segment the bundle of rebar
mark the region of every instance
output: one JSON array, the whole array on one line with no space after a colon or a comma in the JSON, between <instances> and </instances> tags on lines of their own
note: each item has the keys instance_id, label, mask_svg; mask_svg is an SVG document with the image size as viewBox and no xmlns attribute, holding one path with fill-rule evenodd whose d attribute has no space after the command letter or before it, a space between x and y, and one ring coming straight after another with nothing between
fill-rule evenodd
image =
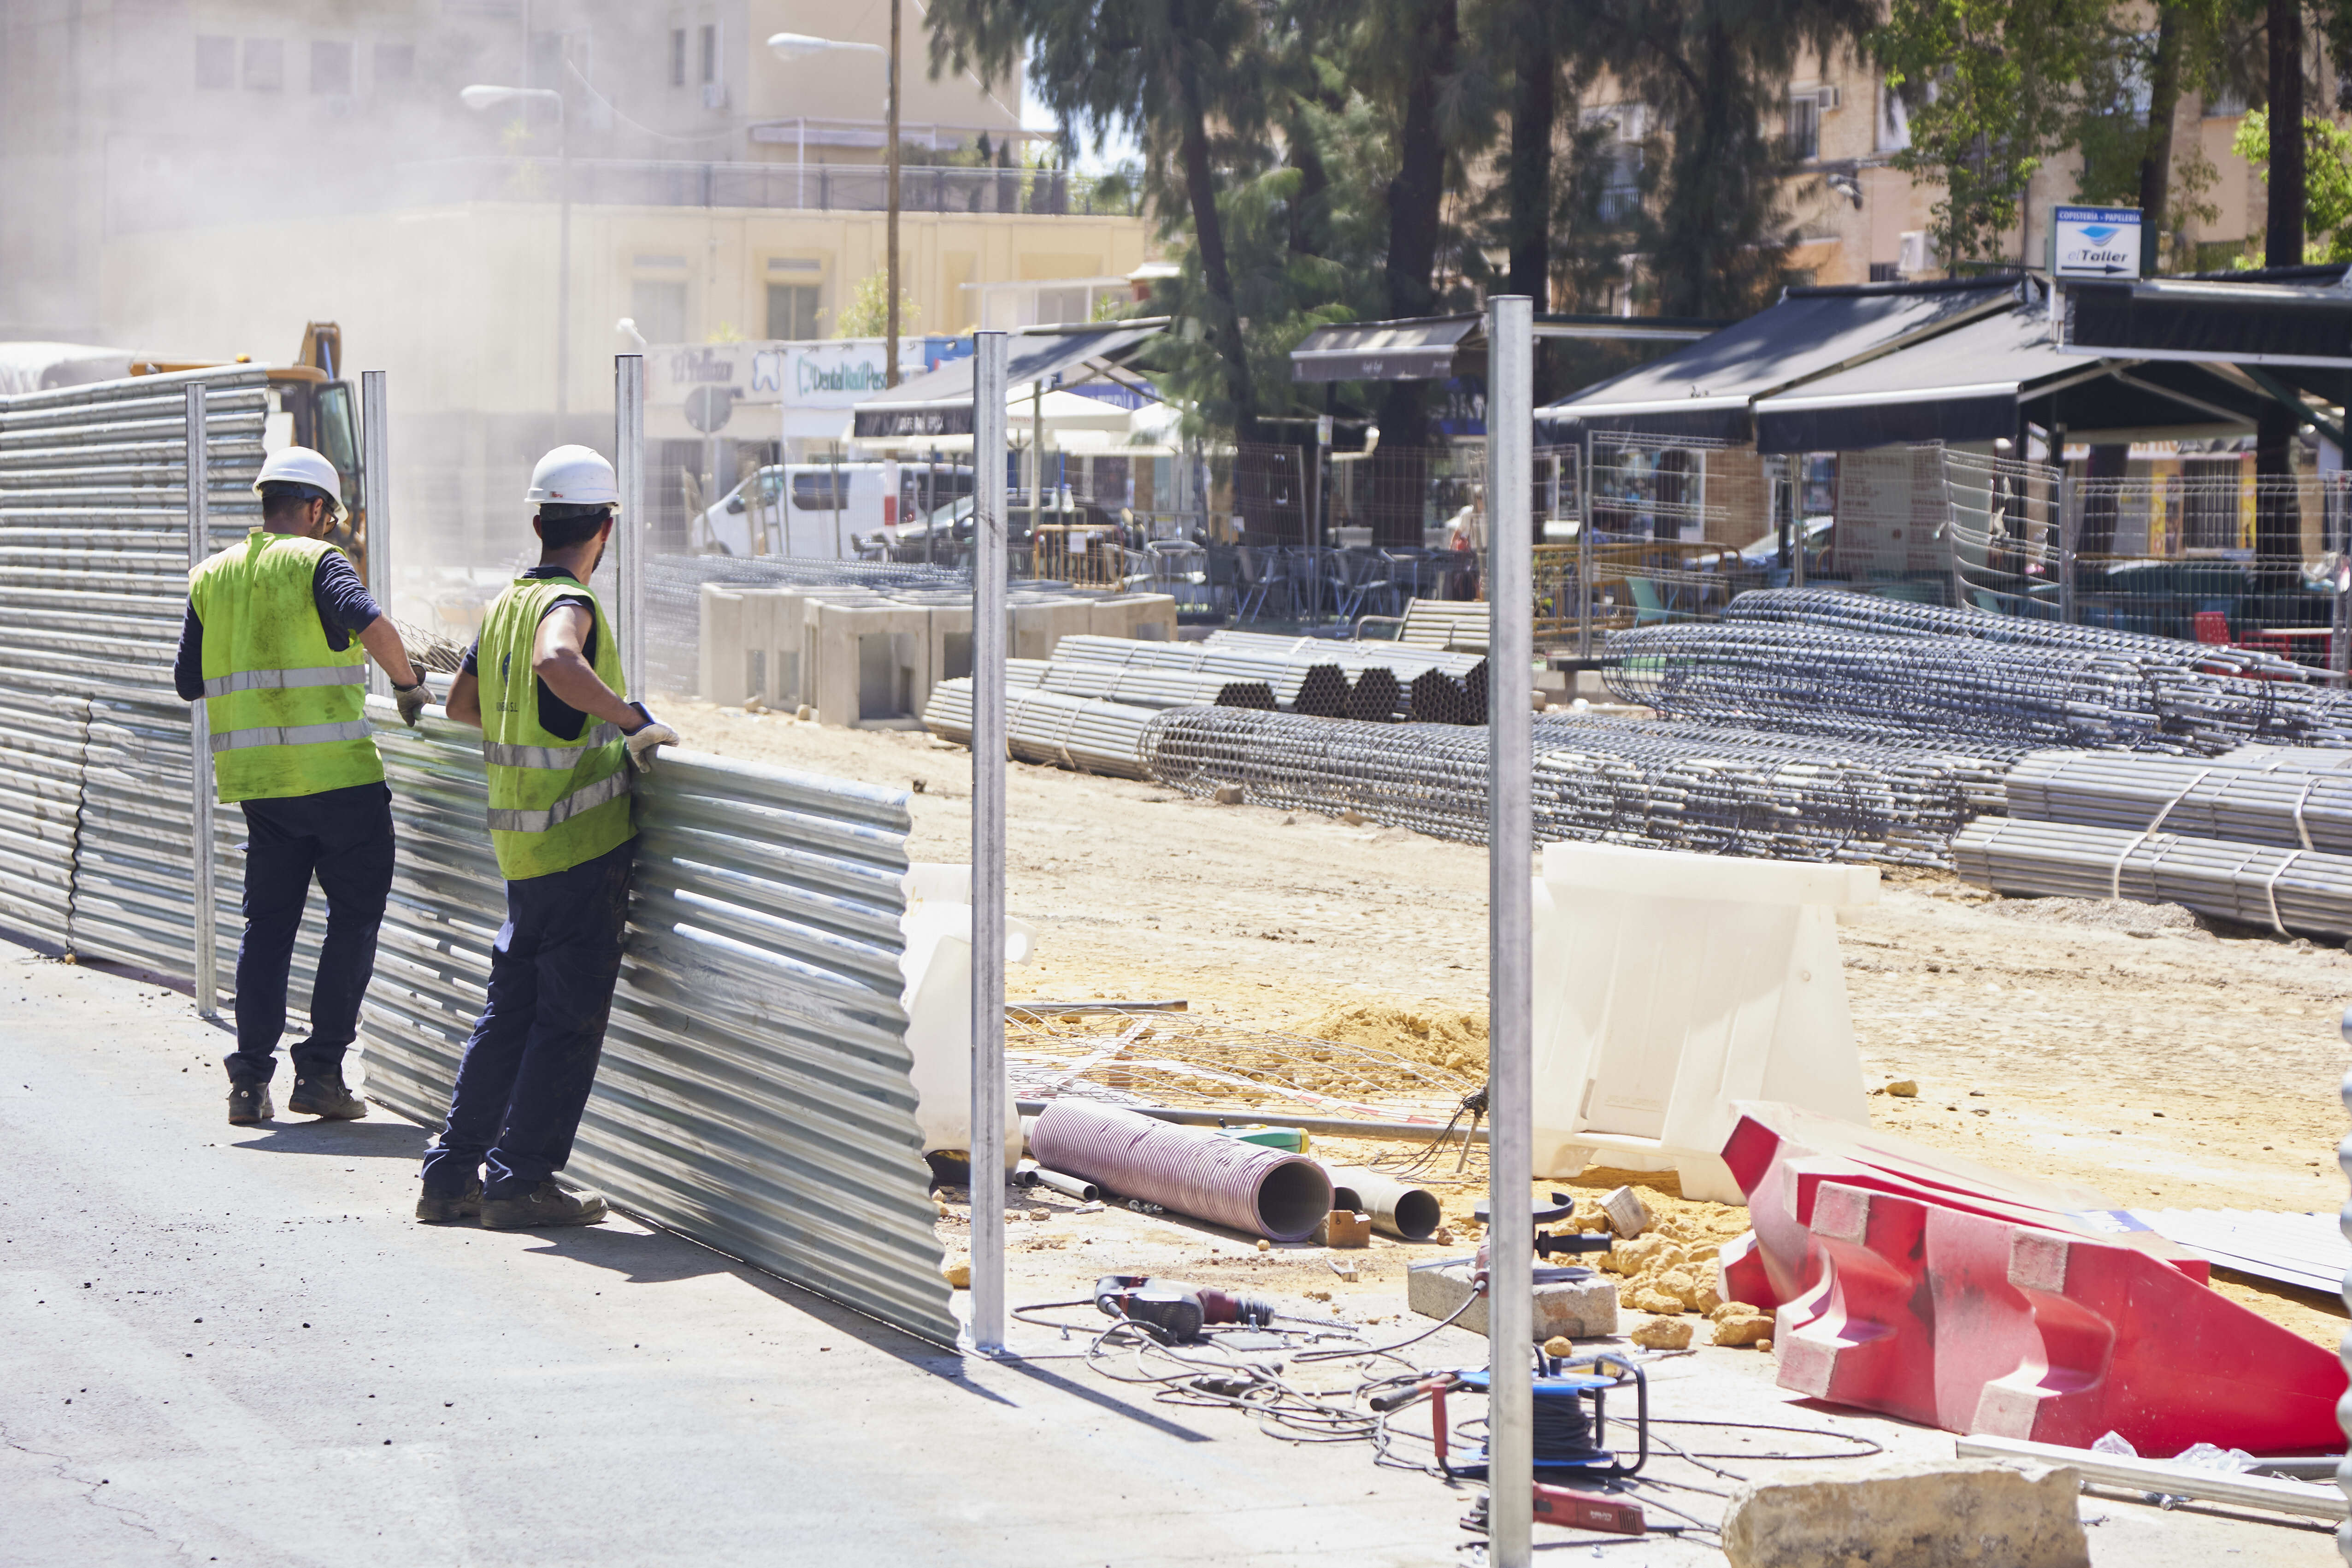
<instances>
[{"instance_id":1,"label":"bundle of rebar","mask_svg":"<svg viewBox=\"0 0 2352 1568\"><path fill-rule=\"evenodd\" d=\"M2063 747L2116 747L2211 755L2253 740L2317 744L2352 736L2341 695L2300 683L2209 674L2183 659L2100 649L2007 645L1971 637L1889 636L1804 623L1753 621L1640 627L1610 635L1605 681L1615 695L1666 714L1804 732L1826 732L1858 722L1882 732L1954 741L1966 748L1990 742Z\"/></svg>"},{"instance_id":2,"label":"bundle of rebar","mask_svg":"<svg viewBox=\"0 0 2352 1568\"><path fill-rule=\"evenodd\" d=\"M1539 841L1599 840L1646 847L1807 860L1863 860L1926 865L1949 864L1946 842L1972 815L1997 802L2004 758L1954 754L1901 742L1869 747L1728 730L1549 716L1535 721L1535 831ZM1374 822L1463 842L1486 842L1488 771L1486 736L1455 725L1372 725L1272 714L1180 708L1157 717L1142 737L1142 761L1155 782L1202 797L1237 784L1250 803L1335 815L1350 811Z\"/></svg>"},{"instance_id":3,"label":"bundle of rebar","mask_svg":"<svg viewBox=\"0 0 2352 1568\"><path fill-rule=\"evenodd\" d=\"M2178 903L2209 916L2277 931L2341 937L2352 934L2352 857L2316 851L2080 825L1984 817L1968 826L1952 842L1955 865L1964 879L2007 893Z\"/></svg>"},{"instance_id":4,"label":"bundle of rebar","mask_svg":"<svg viewBox=\"0 0 2352 1568\"><path fill-rule=\"evenodd\" d=\"M1363 698L1354 694L1364 677L1377 671L1398 685L1401 696L1387 711L1393 716L1414 718L1402 692L1408 683L1428 673L1453 679L1464 699L1445 709L1449 714L1475 714L1430 721L1484 723L1486 668L1481 656L1426 649L1383 642L1363 643L1219 632L1204 642L1153 642L1084 634L1064 637L1055 647L1055 662L1095 662L1196 672L1265 681L1274 690L1277 708L1328 717L1376 718L1371 704L1383 687L1378 679Z\"/></svg>"},{"instance_id":5,"label":"bundle of rebar","mask_svg":"<svg viewBox=\"0 0 2352 1568\"><path fill-rule=\"evenodd\" d=\"M1890 636L1961 637L2000 644L2110 652L2180 664L2210 672L2306 681L2319 672L2269 653L2225 646L2204 645L2111 628L1904 601L1833 589L1780 588L1750 590L1736 596L1725 613L1730 622L1790 623L1841 627Z\"/></svg>"},{"instance_id":6,"label":"bundle of rebar","mask_svg":"<svg viewBox=\"0 0 2352 1568\"><path fill-rule=\"evenodd\" d=\"M1078 697L1097 698L1152 709L1201 705L1272 710L1276 706L1273 689L1264 681L1234 679L1220 675L1145 668L1138 668L1099 664L1021 659L1007 659L1008 688L1031 688Z\"/></svg>"},{"instance_id":7,"label":"bundle of rebar","mask_svg":"<svg viewBox=\"0 0 2352 1568\"><path fill-rule=\"evenodd\" d=\"M1147 777L1140 760L1140 740L1150 721L1160 712L1227 711L1216 709L1157 709L1035 689L1015 689L1007 692L1007 755L1018 760L1050 763L1084 773L1133 778ZM957 678L936 684L922 718L931 733L969 745L971 738L972 701L971 678Z\"/></svg>"},{"instance_id":8,"label":"bundle of rebar","mask_svg":"<svg viewBox=\"0 0 2352 1568\"><path fill-rule=\"evenodd\" d=\"M2276 769L2234 763L2116 752L2043 752L2022 758L2011 770L2004 785L2009 817L2097 826L2133 832L2160 830L2180 836L2352 855L2352 773L2332 769ZM2315 755L2352 759L2352 753L2321 752Z\"/></svg>"}]
</instances>

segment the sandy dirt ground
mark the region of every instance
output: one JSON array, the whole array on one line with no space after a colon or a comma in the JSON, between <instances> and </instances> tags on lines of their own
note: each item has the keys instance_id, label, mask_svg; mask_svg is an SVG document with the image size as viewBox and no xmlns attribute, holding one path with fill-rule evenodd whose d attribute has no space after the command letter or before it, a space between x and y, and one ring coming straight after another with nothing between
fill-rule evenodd
<instances>
[{"instance_id":1,"label":"sandy dirt ground","mask_svg":"<svg viewBox=\"0 0 2352 1568\"><path fill-rule=\"evenodd\" d=\"M1840 933L1856 1033L1869 1082L1916 1081L1916 1097L1873 1096L1875 1123L1999 1167L2088 1183L2122 1206L2335 1210L2346 1198L2332 1151L2347 1127L2337 1090L2349 1055L2336 1023L2352 992L2352 953L2262 933L2213 931L2178 908L1998 898L1937 873L1890 873L1878 906L1850 912ZM1009 904L1039 931L1038 958L1007 976L1009 996L1055 1000L1187 998L1194 1009L1253 1027L1346 1036L1393 1048L1423 1036L1474 1038L1483 1028L1487 863L1483 850L1393 829L1247 806L1215 806L1146 784L1014 763L1009 774ZM914 858L942 862L969 858L970 755L919 731L839 731L778 716L672 700L663 710L691 747L913 791ZM2343 1332L2342 1303L2221 1279L2221 1289L2326 1343Z\"/></svg>"}]
</instances>

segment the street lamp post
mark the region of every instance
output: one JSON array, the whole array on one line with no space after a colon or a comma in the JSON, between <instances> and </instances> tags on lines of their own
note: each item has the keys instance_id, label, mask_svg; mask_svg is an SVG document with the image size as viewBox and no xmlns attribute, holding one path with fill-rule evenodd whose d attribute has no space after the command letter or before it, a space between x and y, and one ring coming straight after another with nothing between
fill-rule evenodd
<instances>
[{"instance_id":1,"label":"street lamp post","mask_svg":"<svg viewBox=\"0 0 2352 1568\"><path fill-rule=\"evenodd\" d=\"M559 123L559 272L557 294L555 411L559 416L568 414L569 351L569 307L571 209L569 177L568 117L562 93L555 89L476 84L462 89L458 97L467 109L479 112L515 100L551 101L555 106Z\"/></svg>"},{"instance_id":2,"label":"street lamp post","mask_svg":"<svg viewBox=\"0 0 2352 1568\"><path fill-rule=\"evenodd\" d=\"M793 33L779 33L768 38L768 46L781 59L795 60L827 52L866 52L885 54L887 89L886 116L887 174L886 258L886 386L898 385L899 295L900 112L899 58L901 27L899 0L890 0L890 41L887 48L873 44L834 40Z\"/></svg>"}]
</instances>

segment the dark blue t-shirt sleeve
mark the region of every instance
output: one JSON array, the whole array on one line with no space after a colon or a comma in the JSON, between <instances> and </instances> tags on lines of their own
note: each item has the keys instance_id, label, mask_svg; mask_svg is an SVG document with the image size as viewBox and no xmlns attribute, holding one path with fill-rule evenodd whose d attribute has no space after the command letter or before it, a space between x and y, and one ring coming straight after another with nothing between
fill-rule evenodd
<instances>
[{"instance_id":1,"label":"dark blue t-shirt sleeve","mask_svg":"<svg viewBox=\"0 0 2352 1568\"><path fill-rule=\"evenodd\" d=\"M314 603L331 648L340 652L348 647L352 637L368 628L383 613L362 583L348 558L337 551L328 551L320 556L313 579Z\"/></svg>"},{"instance_id":2,"label":"dark blue t-shirt sleeve","mask_svg":"<svg viewBox=\"0 0 2352 1568\"><path fill-rule=\"evenodd\" d=\"M193 702L203 696L202 655L203 627L192 603L186 607L173 670L175 690L182 700Z\"/></svg>"}]
</instances>

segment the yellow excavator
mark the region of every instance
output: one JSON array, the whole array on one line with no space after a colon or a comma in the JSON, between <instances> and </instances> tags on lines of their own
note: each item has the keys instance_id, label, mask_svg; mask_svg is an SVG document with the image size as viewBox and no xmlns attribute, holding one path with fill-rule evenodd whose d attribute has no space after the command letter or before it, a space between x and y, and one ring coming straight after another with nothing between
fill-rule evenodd
<instances>
[{"instance_id":1,"label":"yellow excavator","mask_svg":"<svg viewBox=\"0 0 2352 1568\"><path fill-rule=\"evenodd\" d=\"M320 451L338 469L348 519L332 538L364 576L365 520L362 455L359 437L357 389L341 376L343 359L340 326L331 322L307 322L299 353L294 363L266 366L271 414L290 416L289 443ZM131 358L128 374L137 375L209 368L220 362ZM239 354L234 363L250 363L250 356Z\"/></svg>"}]
</instances>

